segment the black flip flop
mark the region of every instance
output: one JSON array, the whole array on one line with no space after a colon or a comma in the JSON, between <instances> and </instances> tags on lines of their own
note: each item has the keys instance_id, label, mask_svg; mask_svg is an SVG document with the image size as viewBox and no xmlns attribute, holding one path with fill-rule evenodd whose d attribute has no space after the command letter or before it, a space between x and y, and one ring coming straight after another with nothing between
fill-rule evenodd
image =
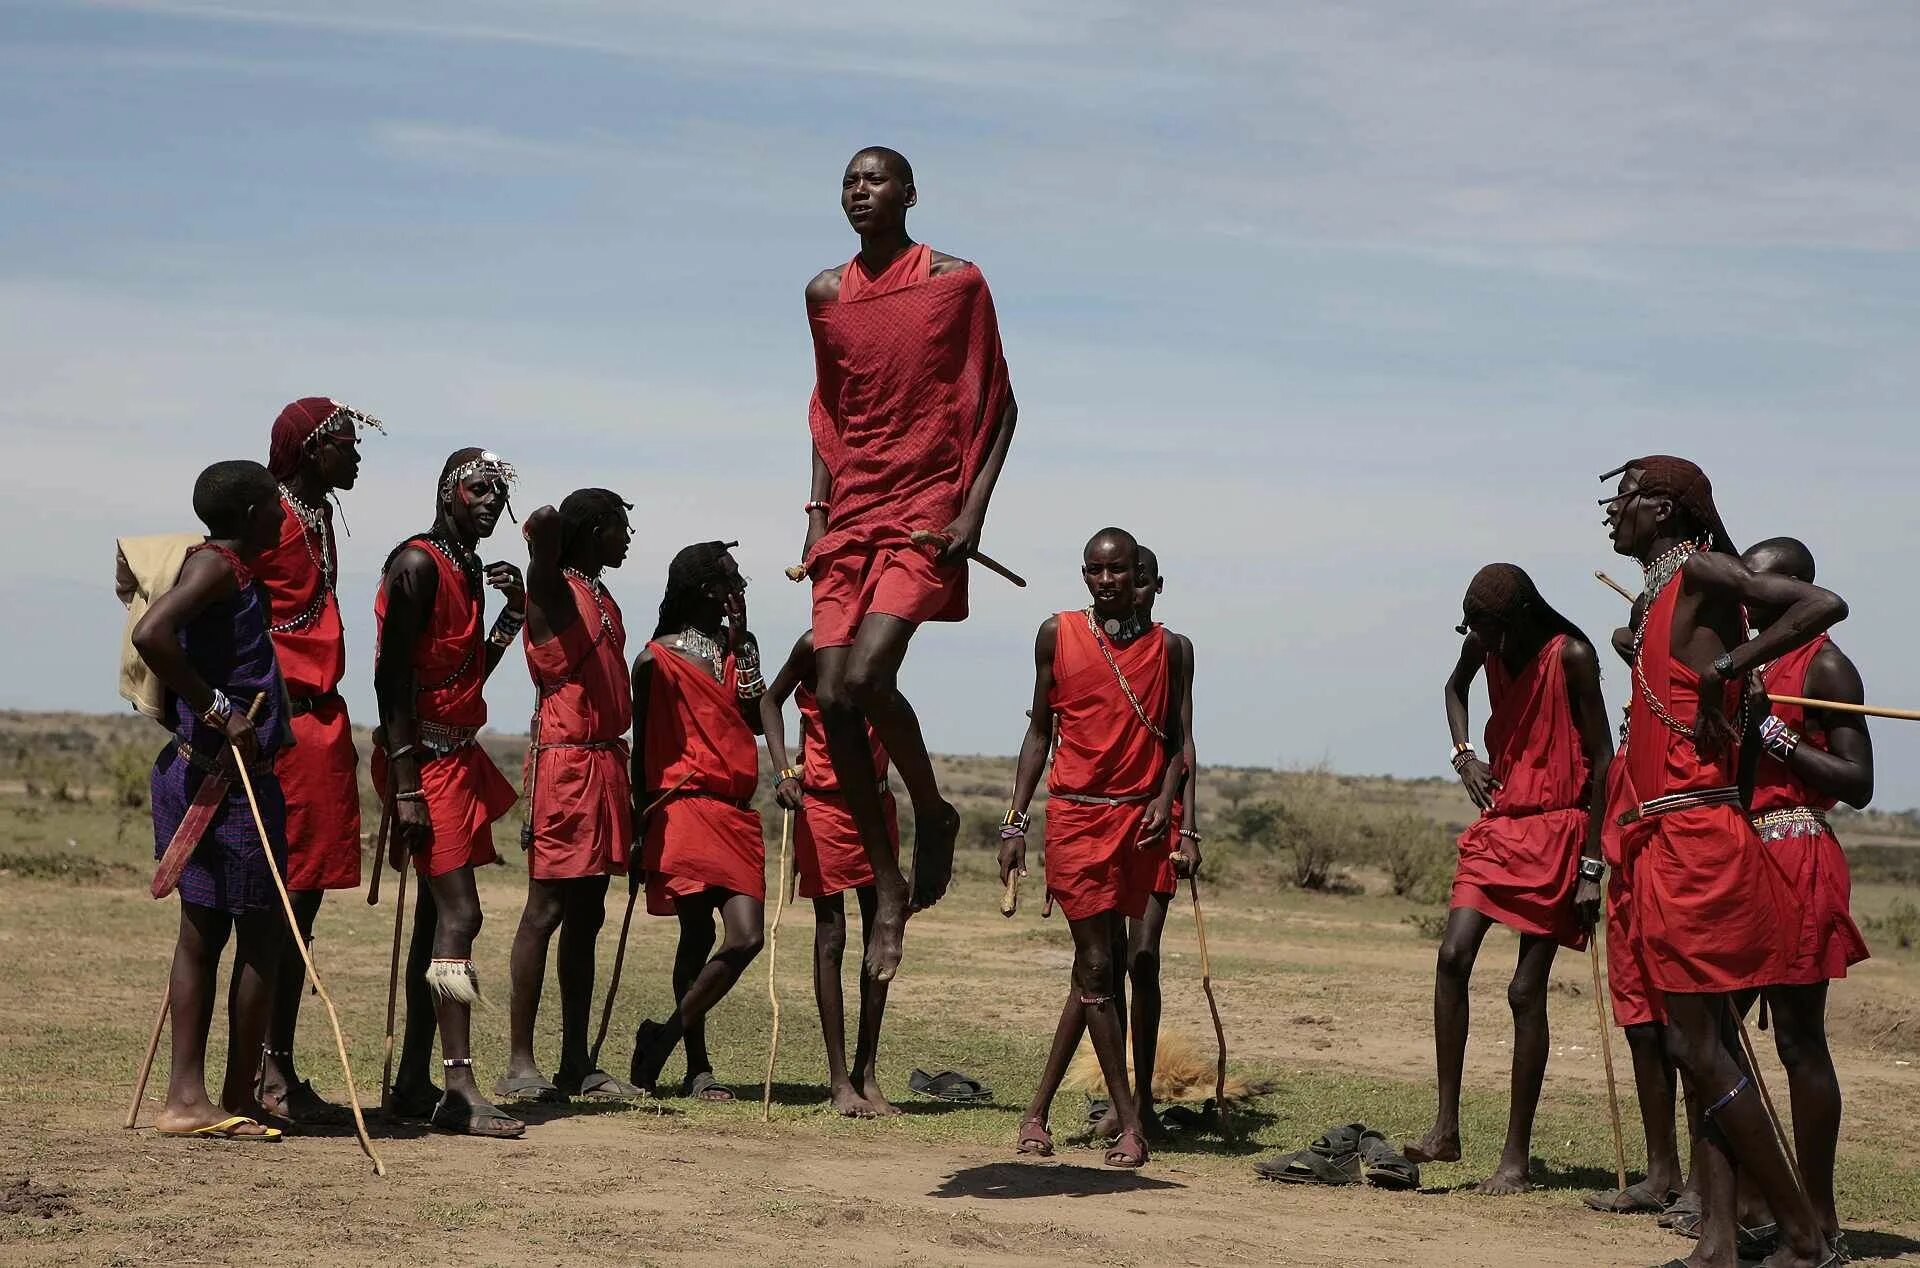
<instances>
[{"instance_id":1,"label":"black flip flop","mask_svg":"<svg viewBox=\"0 0 1920 1268\"><path fill-rule=\"evenodd\" d=\"M1621 1189L1591 1193L1583 1196L1582 1203L1590 1209L1608 1214L1660 1214L1667 1210L1678 1197L1677 1191L1670 1191L1663 1196L1656 1196L1642 1179Z\"/></svg>"},{"instance_id":2,"label":"black flip flop","mask_svg":"<svg viewBox=\"0 0 1920 1268\"><path fill-rule=\"evenodd\" d=\"M1362 1174L1368 1184L1378 1188L1399 1191L1418 1189L1420 1180L1419 1168L1390 1144L1380 1132L1369 1130L1362 1133L1358 1150Z\"/></svg>"},{"instance_id":3,"label":"black flip flop","mask_svg":"<svg viewBox=\"0 0 1920 1268\"><path fill-rule=\"evenodd\" d=\"M431 1126L447 1133L494 1139L517 1139L525 1134L525 1124L509 1115L492 1108L480 1109L466 1102L443 1097L430 1119Z\"/></svg>"},{"instance_id":4,"label":"black flip flop","mask_svg":"<svg viewBox=\"0 0 1920 1268\"><path fill-rule=\"evenodd\" d=\"M1358 1122L1330 1127L1310 1145L1302 1149L1253 1164L1255 1172L1263 1178L1283 1183L1305 1184L1350 1185L1360 1182L1362 1166L1359 1151L1361 1141L1368 1129Z\"/></svg>"},{"instance_id":5,"label":"black flip flop","mask_svg":"<svg viewBox=\"0 0 1920 1268\"><path fill-rule=\"evenodd\" d=\"M426 1088L415 1094L404 1093L397 1087L392 1088L387 1107L388 1118L400 1121L422 1122L430 1120L435 1114L443 1095L440 1088L428 1084Z\"/></svg>"},{"instance_id":6,"label":"black flip flop","mask_svg":"<svg viewBox=\"0 0 1920 1268\"><path fill-rule=\"evenodd\" d=\"M706 1103L727 1103L737 1099L730 1089L721 1084L711 1071L700 1071L684 1080L682 1086L682 1095ZM722 1095L708 1095L713 1092L717 1092Z\"/></svg>"},{"instance_id":7,"label":"black flip flop","mask_svg":"<svg viewBox=\"0 0 1920 1268\"><path fill-rule=\"evenodd\" d=\"M908 1087L912 1092L952 1103L966 1104L986 1102L992 1099L992 1091L978 1080L953 1070L947 1070L931 1076L917 1067L909 1074Z\"/></svg>"},{"instance_id":8,"label":"black flip flop","mask_svg":"<svg viewBox=\"0 0 1920 1268\"><path fill-rule=\"evenodd\" d=\"M495 1082L493 1092L496 1097L526 1100L536 1103L554 1103L565 1099L557 1085L539 1074L531 1076L503 1076Z\"/></svg>"}]
</instances>

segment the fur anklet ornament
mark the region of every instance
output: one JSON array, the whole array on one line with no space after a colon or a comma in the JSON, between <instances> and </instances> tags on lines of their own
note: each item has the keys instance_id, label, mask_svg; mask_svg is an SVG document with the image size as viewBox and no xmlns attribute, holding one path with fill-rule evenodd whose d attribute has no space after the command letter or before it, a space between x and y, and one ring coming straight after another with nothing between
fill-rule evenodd
<instances>
[{"instance_id":1,"label":"fur anklet ornament","mask_svg":"<svg viewBox=\"0 0 1920 1268\"><path fill-rule=\"evenodd\" d=\"M436 996L471 1007L481 999L477 972L471 959L445 959L435 958L430 963L425 976L428 987Z\"/></svg>"}]
</instances>

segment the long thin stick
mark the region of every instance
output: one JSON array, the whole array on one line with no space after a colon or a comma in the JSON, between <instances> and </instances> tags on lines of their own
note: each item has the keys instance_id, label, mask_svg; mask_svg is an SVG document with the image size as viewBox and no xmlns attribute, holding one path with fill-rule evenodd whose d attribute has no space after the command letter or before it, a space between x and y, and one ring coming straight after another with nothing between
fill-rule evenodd
<instances>
[{"instance_id":1,"label":"long thin stick","mask_svg":"<svg viewBox=\"0 0 1920 1268\"><path fill-rule=\"evenodd\" d=\"M392 1088L392 1073L395 1049L396 1013L403 928L406 906L407 857L403 854L396 876L395 906L386 1010L380 1105L389 1117L393 1117Z\"/></svg>"},{"instance_id":2,"label":"long thin stick","mask_svg":"<svg viewBox=\"0 0 1920 1268\"><path fill-rule=\"evenodd\" d=\"M369 906L377 905L379 900L381 875L385 862L386 848L391 826L393 804L391 798L383 798L374 854L373 869L366 901Z\"/></svg>"},{"instance_id":3,"label":"long thin stick","mask_svg":"<svg viewBox=\"0 0 1920 1268\"><path fill-rule=\"evenodd\" d=\"M1806 708L1835 711L1897 720L1920 721L1920 711L1867 705L1797 696L1769 694L1769 700ZM1630 602L1636 598L1604 572L1595 571L1594 576Z\"/></svg>"},{"instance_id":4,"label":"long thin stick","mask_svg":"<svg viewBox=\"0 0 1920 1268\"><path fill-rule=\"evenodd\" d=\"M257 830L260 846L281 901L293 940L304 961L307 977L325 1005L336 1042L337 1054L341 1062L359 1144L373 1164L376 1175L385 1176L386 1170L370 1140L358 1100L344 1038L333 1002L317 973L305 940L301 935L289 893L276 862L247 767L237 756L234 765L239 774Z\"/></svg>"},{"instance_id":5,"label":"long thin stick","mask_svg":"<svg viewBox=\"0 0 1920 1268\"><path fill-rule=\"evenodd\" d=\"M1624 599L1631 603L1636 601L1637 597L1603 571L1595 570L1594 577L1613 590Z\"/></svg>"},{"instance_id":6,"label":"long thin stick","mask_svg":"<svg viewBox=\"0 0 1920 1268\"><path fill-rule=\"evenodd\" d=\"M975 549L966 557L1001 576L1018 588L1027 588L1027 583L1025 579L991 557ZM928 530L917 530L909 534L909 541L916 545L934 546L944 549L951 544L952 539L939 532Z\"/></svg>"},{"instance_id":7,"label":"long thin stick","mask_svg":"<svg viewBox=\"0 0 1920 1268\"><path fill-rule=\"evenodd\" d=\"M1197 887L1197 877L1188 875L1189 888L1200 952L1203 990L1208 1004L1215 1033L1217 1049L1215 1102L1223 1139L1231 1140L1231 1133L1224 1092L1227 1064L1227 1050L1224 1032L1211 981L1210 958L1204 920Z\"/></svg>"},{"instance_id":8,"label":"long thin stick","mask_svg":"<svg viewBox=\"0 0 1920 1268\"><path fill-rule=\"evenodd\" d=\"M781 840L777 876L776 910L767 939L768 986L772 1012L771 1038L763 1087L763 1123L770 1122L772 1081L777 1057L781 1017L780 1002L776 987L777 937L785 904L788 885L788 851L794 811L788 809L783 811Z\"/></svg>"},{"instance_id":9,"label":"long thin stick","mask_svg":"<svg viewBox=\"0 0 1920 1268\"><path fill-rule=\"evenodd\" d=\"M1745 1055L1754 1085L1759 1091L1763 1107L1776 1141L1786 1157L1794 1183L1803 1200L1807 1199L1807 1190L1793 1146L1775 1109L1758 1061L1742 1011L1729 998L1727 1006L1734 1015L1742 1048Z\"/></svg>"},{"instance_id":10,"label":"long thin stick","mask_svg":"<svg viewBox=\"0 0 1920 1268\"><path fill-rule=\"evenodd\" d=\"M599 1066L599 1055L608 1032L623 967L625 949L637 898L641 887L632 878L635 860L630 860L629 869L630 879L629 894L616 951L616 955L597 1033L590 1052L589 1069L597 1070ZM689 772L642 810L634 826L636 837L644 839L644 824L651 814L691 779L693 772Z\"/></svg>"},{"instance_id":11,"label":"long thin stick","mask_svg":"<svg viewBox=\"0 0 1920 1268\"><path fill-rule=\"evenodd\" d=\"M135 1127L152 1067L155 1060L159 1043L170 1014L171 1000L171 969L169 974L141 1071L125 1123L126 1128L131 1129Z\"/></svg>"},{"instance_id":12,"label":"long thin stick","mask_svg":"<svg viewBox=\"0 0 1920 1268\"><path fill-rule=\"evenodd\" d=\"M1622 1124L1616 1084L1611 1043L1611 1028L1605 1013L1599 955L1599 936L1596 930L1589 937L1590 962L1597 1019L1599 1026L1604 1067L1606 1076L1612 1129L1616 1158L1616 1171L1619 1190L1624 1191L1627 1187Z\"/></svg>"}]
</instances>

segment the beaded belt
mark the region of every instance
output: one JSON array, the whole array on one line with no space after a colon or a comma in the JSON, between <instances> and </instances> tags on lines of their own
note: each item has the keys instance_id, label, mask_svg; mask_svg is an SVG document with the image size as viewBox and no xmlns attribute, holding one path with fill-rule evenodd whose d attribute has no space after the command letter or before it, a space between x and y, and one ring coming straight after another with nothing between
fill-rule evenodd
<instances>
[{"instance_id":1,"label":"beaded belt","mask_svg":"<svg viewBox=\"0 0 1920 1268\"><path fill-rule=\"evenodd\" d=\"M183 740L176 742L175 747L179 757L190 765L208 774L218 775L224 778L233 772L229 764L202 755L194 750L190 744ZM254 773L263 773L271 769L270 764L262 761L257 761L248 768Z\"/></svg>"},{"instance_id":2,"label":"beaded belt","mask_svg":"<svg viewBox=\"0 0 1920 1268\"><path fill-rule=\"evenodd\" d=\"M530 746L531 751L537 753L552 750L566 749L594 751L617 751L625 755L629 754L628 743L625 739L616 738L610 740L573 742L561 741L538 743Z\"/></svg>"},{"instance_id":3,"label":"beaded belt","mask_svg":"<svg viewBox=\"0 0 1920 1268\"><path fill-rule=\"evenodd\" d=\"M289 697L289 717L297 717L311 713L323 705L341 700L337 691L326 691L311 696L297 697Z\"/></svg>"},{"instance_id":4,"label":"beaded belt","mask_svg":"<svg viewBox=\"0 0 1920 1268\"><path fill-rule=\"evenodd\" d=\"M1825 812L1811 807L1795 806L1772 810L1751 817L1751 823L1763 841L1773 841L1802 836L1820 835L1831 830Z\"/></svg>"},{"instance_id":5,"label":"beaded belt","mask_svg":"<svg viewBox=\"0 0 1920 1268\"><path fill-rule=\"evenodd\" d=\"M415 726L418 743L438 756L445 757L473 743L479 733L480 727L453 726L427 721L418 721Z\"/></svg>"},{"instance_id":6,"label":"beaded belt","mask_svg":"<svg viewBox=\"0 0 1920 1268\"><path fill-rule=\"evenodd\" d=\"M1111 807L1123 805L1150 802L1155 794L1147 793L1119 795L1077 793L1071 792L1049 791L1049 800L1060 800L1078 804L1106 806Z\"/></svg>"},{"instance_id":7,"label":"beaded belt","mask_svg":"<svg viewBox=\"0 0 1920 1268\"><path fill-rule=\"evenodd\" d=\"M804 795L835 797L841 795L843 790L839 787L825 788L810 786L803 783L802 790ZM890 782L884 778L877 782L877 792L883 796L890 794L891 790Z\"/></svg>"},{"instance_id":8,"label":"beaded belt","mask_svg":"<svg viewBox=\"0 0 1920 1268\"><path fill-rule=\"evenodd\" d=\"M1741 803L1741 793L1737 786L1679 792L1652 799L1626 811L1616 818L1618 825L1624 827L1640 820L1697 807L1728 804L1737 805Z\"/></svg>"}]
</instances>

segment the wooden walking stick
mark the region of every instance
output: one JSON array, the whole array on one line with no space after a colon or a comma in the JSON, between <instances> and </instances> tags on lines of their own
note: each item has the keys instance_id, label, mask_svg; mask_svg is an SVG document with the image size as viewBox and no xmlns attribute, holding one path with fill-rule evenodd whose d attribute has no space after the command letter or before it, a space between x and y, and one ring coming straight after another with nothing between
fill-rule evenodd
<instances>
[{"instance_id":1,"label":"wooden walking stick","mask_svg":"<svg viewBox=\"0 0 1920 1268\"><path fill-rule=\"evenodd\" d=\"M1613 590L1630 603L1635 602L1637 597L1603 571L1595 570L1594 577Z\"/></svg>"},{"instance_id":2,"label":"wooden walking stick","mask_svg":"<svg viewBox=\"0 0 1920 1268\"><path fill-rule=\"evenodd\" d=\"M162 997L145 1057L125 1123L126 1128L131 1129L135 1127L152 1067L155 1060L159 1043L170 1013L171 999L171 974L169 969L168 981Z\"/></svg>"},{"instance_id":3,"label":"wooden walking stick","mask_svg":"<svg viewBox=\"0 0 1920 1268\"><path fill-rule=\"evenodd\" d=\"M1598 945L1599 933L1597 929L1589 933L1589 951L1595 1006L1600 1031L1602 1053L1607 1085L1612 1131L1615 1151L1618 1188L1623 1192L1627 1187L1622 1124L1617 1092L1611 1043L1611 1028L1605 1013Z\"/></svg>"},{"instance_id":4,"label":"wooden walking stick","mask_svg":"<svg viewBox=\"0 0 1920 1268\"><path fill-rule=\"evenodd\" d=\"M1018 588L1026 588L1028 584L1024 578L990 556L976 550L968 558L1002 577ZM910 541L916 545L931 545L943 548L950 543L951 539L940 533L928 530L918 530L910 534ZM785 574L789 580L796 582L806 579L808 574L805 564L796 564L785 568Z\"/></svg>"},{"instance_id":5,"label":"wooden walking stick","mask_svg":"<svg viewBox=\"0 0 1920 1268\"><path fill-rule=\"evenodd\" d=\"M769 931L767 944L768 986L772 1012L770 1045L763 1087L763 1123L770 1122L772 1081L777 1057L781 1018L780 1003L776 985L777 939L788 888L788 848L792 827L793 811L785 810L783 814L777 881L776 911Z\"/></svg>"},{"instance_id":6,"label":"wooden walking stick","mask_svg":"<svg viewBox=\"0 0 1920 1268\"><path fill-rule=\"evenodd\" d=\"M1210 958L1204 920L1197 887L1197 877L1191 874L1187 876L1201 959L1202 987L1208 1004L1215 1033L1217 1049L1215 1102L1223 1140L1231 1140L1231 1131L1224 1094L1227 1063L1226 1040L1211 980Z\"/></svg>"},{"instance_id":7,"label":"wooden walking stick","mask_svg":"<svg viewBox=\"0 0 1920 1268\"><path fill-rule=\"evenodd\" d=\"M344 1039L333 1001L320 979L305 940L301 935L288 890L274 857L247 766L235 754L235 763L256 827L260 844L287 919L292 938L304 962L307 976L325 1006L336 1042L336 1049L342 1066L359 1145L373 1164L376 1175L385 1176L385 1167L372 1145L358 1100Z\"/></svg>"},{"instance_id":8,"label":"wooden walking stick","mask_svg":"<svg viewBox=\"0 0 1920 1268\"><path fill-rule=\"evenodd\" d=\"M1807 1199L1807 1189L1794 1148L1776 1111L1760 1068L1743 1012L1728 998L1727 1005L1735 1018L1740 1042L1754 1085L1759 1092L1763 1108L1776 1142L1783 1151L1797 1190L1803 1199Z\"/></svg>"},{"instance_id":9,"label":"wooden walking stick","mask_svg":"<svg viewBox=\"0 0 1920 1268\"><path fill-rule=\"evenodd\" d=\"M607 1035L623 967L625 949L637 898L641 888L635 873L638 860L633 858L629 865L629 893L606 997L597 1033L590 1052L589 1069L598 1070L599 1055ZM692 772L688 772L641 811L634 826L636 838L644 838L644 825L649 816L692 778Z\"/></svg>"},{"instance_id":10,"label":"wooden walking stick","mask_svg":"<svg viewBox=\"0 0 1920 1268\"><path fill-rule=\"evenodd\" d=\"M1015 916L1018 908L1020 879L1025 873L1024 869L1017 868L1010 871L1000 903L1000 911L1004 918Z\"/></svg>"},{"instance_id":11,"label":"wooden walking stick","mask_svg":"<svg viewBox=\"0 0 1920 1268\"><path fill-rule=\"evenodd\" d=\"M406 906L407 859L403 854L396 876L395 906L386 1010L380 1106L389 1117L393 1117L392 1088L392 1073L395 1048L396 1014L403 928Z\"/></svg>"},{"instance_id":12,"label":"wooden walking stick","mask_svg":"<svg viewBox=\"0 0 1920 1268\"><path fill-rule=\"evenodd\" d=\"M371 878L366 900L369 906L377 905L379 901L381 876L385 861L386 849L392 819L392 803L390 799L383 799L377 832Z\"/></svg>"}]
</instances>

